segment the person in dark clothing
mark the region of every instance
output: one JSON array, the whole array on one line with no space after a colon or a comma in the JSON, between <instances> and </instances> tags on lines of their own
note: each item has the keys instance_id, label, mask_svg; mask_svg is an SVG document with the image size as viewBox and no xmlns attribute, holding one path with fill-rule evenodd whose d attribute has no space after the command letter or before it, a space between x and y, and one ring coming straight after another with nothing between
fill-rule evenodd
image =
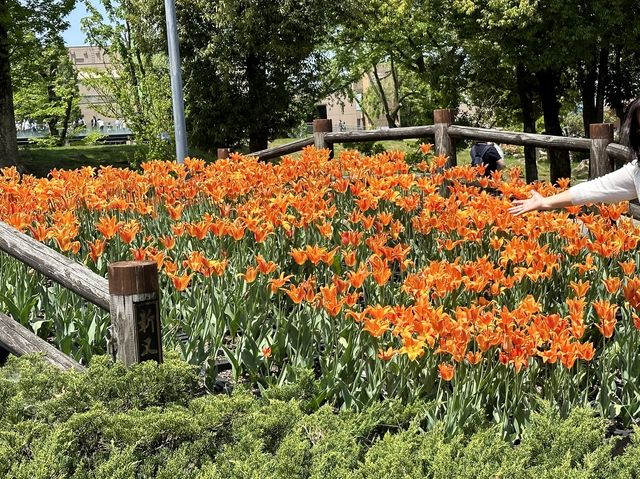
<instances>
[{"instance_id":1,"label":"person in dark clothing","mask_svg":"<svg viewBox=\"0 0 640 479\"><path fill-rule=\"evenodd\" d=\"M470 153L472 166L476 166L485 165L485 169L484 176L490 176L495 171L503 169L506 166L500 149L494 144L490 142L477 142L472 147Z\"/></svg>"}]
</instances>

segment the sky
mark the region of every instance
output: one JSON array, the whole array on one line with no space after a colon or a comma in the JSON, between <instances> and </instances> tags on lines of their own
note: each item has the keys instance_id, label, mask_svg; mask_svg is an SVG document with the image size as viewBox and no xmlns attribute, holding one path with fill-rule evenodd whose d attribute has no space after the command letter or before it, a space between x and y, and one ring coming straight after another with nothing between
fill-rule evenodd
<instances>
[{"instance_id":1,"label":"sky","mask_svg":"<svg viewBox=\"0 0 640 479\"><path fill-rule=\"evenodd\" d=\"M69 29L63 33L63 38L67 46L81 46L87 44L84 33L81 31L80 22L82 18L88 16L88 14L84 2L78 1L75 8L71 13L67 19L69 21L70 25ZM89 2L100 11L104 13L104 9L99 1L94 0Z\"/></svg>"}]
</instances>

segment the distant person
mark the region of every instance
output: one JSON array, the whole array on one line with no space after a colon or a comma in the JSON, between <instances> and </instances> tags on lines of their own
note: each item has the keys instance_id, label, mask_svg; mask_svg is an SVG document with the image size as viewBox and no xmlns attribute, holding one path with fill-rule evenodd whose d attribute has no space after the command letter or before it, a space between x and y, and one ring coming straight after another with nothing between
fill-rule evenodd
<instances>
[{"instance_id":1,"label":"distant person","mask_svg":"<svg viewBox=\"0 0 640 479\"><path fill-rule=\"evenodd\" d=\"M104 132L104 128L105 124L103 120L100 117L97 121L97 125L100 132Z\"/></svg>"},{"instance_id":2,"label":"distant person","mask_svg":"<svg viewBox=\"0 0 640 479\"><path fill-rule=\"evenodd\" d=\"M501 170L505 167L504 154L499 146L491 142L476 142L472 147L470 153L472 166L485 166L484 176L490 176L495 171Z\"/></svg>"}]
</instances>

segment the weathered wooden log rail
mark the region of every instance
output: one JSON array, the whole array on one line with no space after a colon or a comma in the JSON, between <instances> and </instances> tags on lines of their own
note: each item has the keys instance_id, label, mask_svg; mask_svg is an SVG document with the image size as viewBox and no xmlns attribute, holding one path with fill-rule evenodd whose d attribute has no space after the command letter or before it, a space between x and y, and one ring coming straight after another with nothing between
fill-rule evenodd
<instances>
[{"instance_id":1,"label":"weathered wooden log rail","mask_svg":"<svg viewBox=\"0 0 640 479\"><path fill-rule=\"evenodd\" d=\"M0 250L12 256L45 276L77 294L86 300L108 312L110 308L108 281L94 272L21 232L4 223L0 222Z\"/></svg>"},{"instance_id":2,"label":"weathered wooden log rail","mask_svg":"<svg viewBox=\"0 0 640 479\"><path fill-rule=\"evenodd\" d=\"M300 151L304 148L314 144L313 138L306 138L298 140L280 146L251 153L251 156L257 156L261 160L267 160L279 157Z\"/></svg>"},{"instance_id":3,"label":"weathered wooden log rail","mask_svg":"<svg viewBox=\"0 0 640 479\"><path fill-rule=\"evenodd\" d=\"M619 144L611 143L606 147L606 152L608 156L616 160L624 162L628 162L633 159L633 155L632 150L628 147Z\"/></svg>"},{"instance_id":4,"label":"weathered wooden log rail","mask_svg":"<svg viewBox=\"0 0 640 479\"><path fill-rule=\"evenodd\" d=\"M77 362L54 347L36 335L13 319L1 313L0 314L0 347L10 353L16 356L37 353L43 354L43 358L51 364L63 370L72 369L83 372L85 368Z\"/></svg>"},{"instance_id":5,"label":"weathered wooden log rail","mask_svg":"<svg viewBox=\"0 0 640 479\"><path fill-rule=\"evenodd\" d=\"M345 132L332 132L325 134L325 140L329 143L343 143L369 141L396 140L430 137L435 135L435 125L427 125L429 126L406 127L402 127L390 129L378 130L372 130Z\"/></svg>"},{"instance_id":6,"label":"weathered wooden log rail","mask_svg":"<svg viewBox=\"0 0 640 479\"><path fill-rule=\"evenodd\" d=\"M448 134L453 137L462 139L482 141L488 141L523 146L531 146L539 148L546 148L588 152L590 150L591 140L584 138L577 138L539 134L503 131L481 128L453 125L448 128Z\"/></svg>"}]
</instances>

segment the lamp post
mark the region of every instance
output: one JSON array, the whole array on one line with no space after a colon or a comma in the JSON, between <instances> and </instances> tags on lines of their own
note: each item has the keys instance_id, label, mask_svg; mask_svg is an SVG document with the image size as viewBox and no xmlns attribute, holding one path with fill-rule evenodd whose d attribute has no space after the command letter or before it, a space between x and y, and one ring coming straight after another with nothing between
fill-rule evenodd
<instances>
[{"instance_id":1,"label":"lamp post","mask_svg":"<svg viewBox=\"0 0 640 479\"><path fill-rule=\"evenodd\" d=\"M176 152L176 158L178 163L184 163L184 158L188 156L184 110L183 93L183 87L180 63L179 43L177 31L177 25L175 5L174 0L165 0L165 10L167 29L168 49L172 96L173 115L175 136Z\"/></svg>"}]
</instances>

